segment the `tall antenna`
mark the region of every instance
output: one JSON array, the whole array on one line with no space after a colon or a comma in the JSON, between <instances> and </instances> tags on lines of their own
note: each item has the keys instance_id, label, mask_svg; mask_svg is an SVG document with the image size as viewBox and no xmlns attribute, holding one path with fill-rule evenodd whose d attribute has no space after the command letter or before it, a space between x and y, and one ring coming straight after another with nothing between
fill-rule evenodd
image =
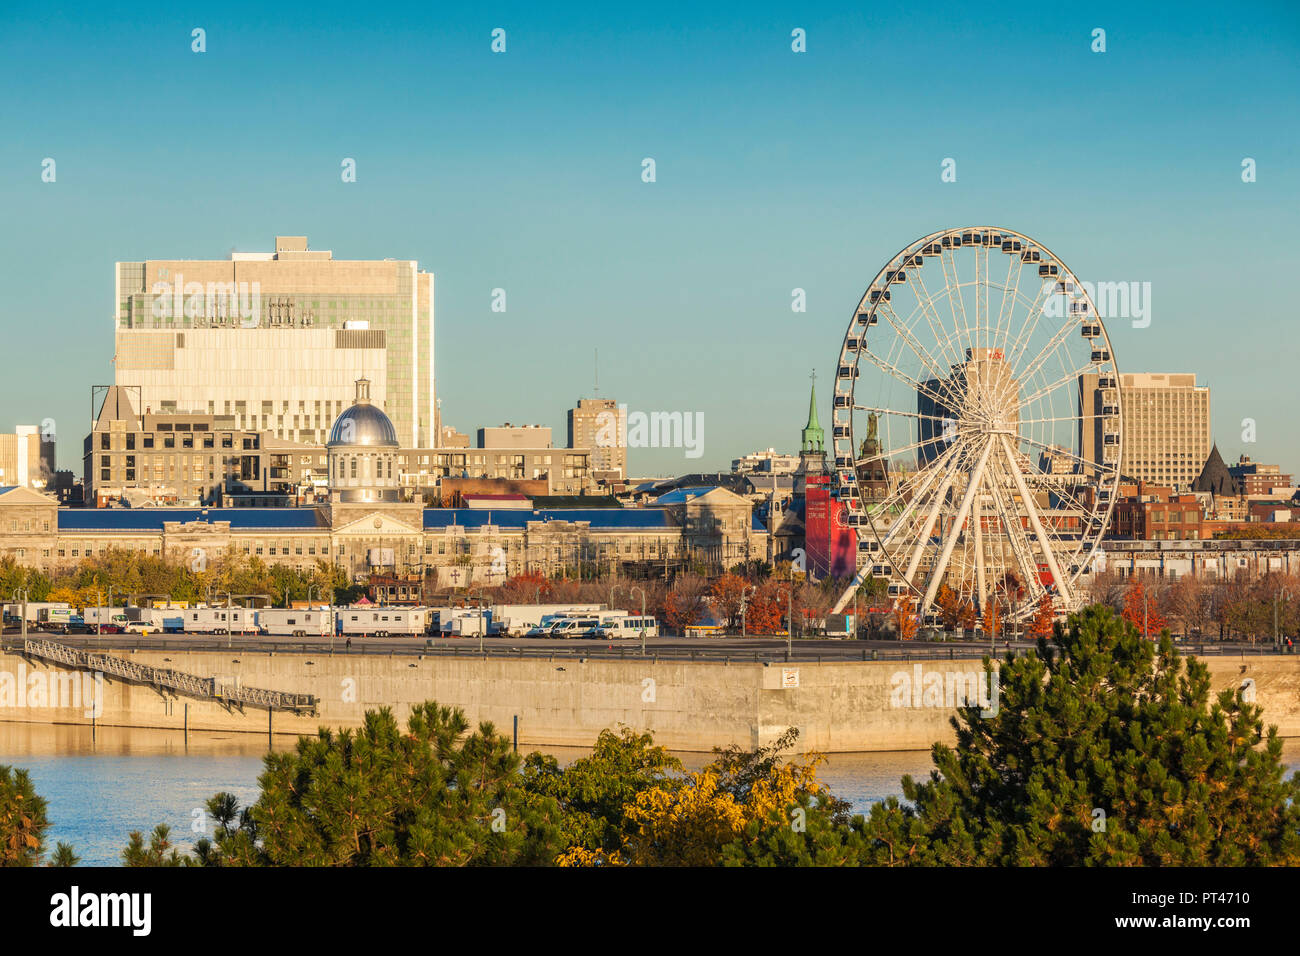
<instances>
[{"instance_id":1,"label":"tall antenna","mask_svg":"<svg viewBox=\"0 0 1300 956\"><path fill-rule=\"evenodd\" d=\"M594 360L593 367L594 377L593 396L598 397L599 390L598 367L598 347L594 351Z\"/></svg>"}]
</instances>

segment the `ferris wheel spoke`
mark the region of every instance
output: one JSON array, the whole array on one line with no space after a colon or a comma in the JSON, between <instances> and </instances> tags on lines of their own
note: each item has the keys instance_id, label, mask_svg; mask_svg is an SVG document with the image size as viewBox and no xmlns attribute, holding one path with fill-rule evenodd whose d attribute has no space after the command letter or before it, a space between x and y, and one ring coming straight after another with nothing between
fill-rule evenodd
<instances>
[{"instance_id":1,"label":"ferris wheel spoke","mask_svg":"<svg viewBox=\"0 0 1300 956\"><path fill-rule=\"evenodd\" d=\"M954 459L945 473L942 481L936 491L922 527L918 531L913 549L903 576L910 586L915 587L914 578L925 550L929 545L931 535L962 460L962 456L958 455Z\"/></svg>"},{"instance_id":2,"label":"ferris wheel spoke","mask_svg":"<svg viewBox=\"0 0 1300 956\"><path fill-rule=\"evenodd\" d=\"M912 291L916 296L937 343L943 351L945 360L951 365L961 365L961 351L950 352L952 333L947 330L934 306L934 296L930 295L921 274L921 269L905 273L910 288L914 279L921 292ZM941 328L946 334L940 335Z\"/></svg>"},{"instance_id":3,"label":"ferris wheel spoke","mask_svg":"<svg viewBox=\"0 0 1300 956\"><path fill-rule=\"evenodd\" d=\"M1005 355L1007 351L1017 298L1023 298L1019 292L1020 279L1024 264L1024 259L1020 256L1009 257L1007 276L1005 283L1002 289L1002 298L999 310L998 330L1002 333L1000 347ZM1006 320L1006 327L1004 332L1002 328L1004 313ZM1011 274L1014 265L1015 271L1014 281Z\"/></svg>"},{"instance_id":4,"label":"ferris wheel spoke","mask_svg":"<svg viewBox=\"0 0 1300 956\"><path fill-rule=\"evenodd\" d=\"M1025 302L1029 312L1024 325L1005 354L1007 363L1014 369L1016 364L1026 353L1031 342L1039 320L1044 313L1051 296L1045 294L1046 285L1032 300L1016 289L1016 299Z\"/></svg>"},{"instance_id":5,"label":"ferris wheel spoke","mask_svg":"<svg viewBox=\"0 0 1300 956\"><path fill-rule=\"evenodd\" d=\"M967 343L965 349L974 348L964 306L964 301L961 302L962 317L959 323L957 316L957 299L960 295L960 274L955 259L955 253L952 249L940 252L939 260L944 276L948 302L952 316L959 352L964 352L961 342L961 332L965 331ZM952 265L953 275L949 276L949 265Z\"/></svg>"},{"instance_id":6,"label":"ferris wheel spoke","mask_svg":"<svg viewBox=\"0 0 1300 956\"><path fill-rule=\"evenodd\" d=\"M867 349L862 349L859 354L865 354L872 363L882 371L901 382L908 385L919 393L925 394L942 407L946 407L952 399L940 395L926 385L896 367L886 360Z\"/></svg>"},{"instance_id":7,"label":"ferris wheel spoke","mask_svg":"<svg viewBox=\"0 0 1300 956\"><path fill-rule=\"evenodd\" d=\"M1053 454L1063 455L1099 472L1107 472L1111 470L1110 466L1102 462L1097 462L1079 455L1059 446L1053 446L1023 434L1016 437L1018 441L1029 444Z\"/></svg>"},{"instance_id":8,"label":"ferris wheel spoke","mask_svg":"<svg viewBox=\"0 0 1300 956\"><path fill-rule=\"evenodd\" d=\"M1031 403L1047 396L1063 386L1076 382L1080 376L1097 367L1093 362L1089 361L1078 368L1068 372L1060 378L1044 386L1040 386L1038 390L1022 400L1020 408L1025 408Z\"/></svg>"},{"instance_id":9,"label":"ferris wheel spoke","mask_svg":"<svg viewBox=\"0 0 1300 956\"><path fill-rule=\"evenodd\" d=\"M1016 463L1009 439L1004 435L1000 435L1000 442L1006 456L1010 474L1021 496L1031 526L1037 539L1058 591L1068 605L1070 598L1069 586L1060 572L1053 549L1044 529L1031 494Z\"/></svg>"},{"instance_id":10,"label":"ferris wheel spoke","mask_svg":"<svg viewBox=\"0 0 1300 956\"><path fill-rule=\"evenodd\" d=\"M972 472L960 505L930 577L922 603L923 609L933 605L934 597L958 538L962 533L962 526L970 512L972 502L977 491L993 447L993 441L986 441L979 458Z\"/></svg>"},{"instance_id":11,"label":"ferris wheel spoke","mask_svg":"<svg viewBox=\"0 0 1300 956\"><path fill-rule=\"evenodd\" d=\"M913 496L902 498L906 505L883 537L878 537L881 548L888 548L897 534L907 527L910 520L929 498L930 491L942 475L949 475L953 472L948 466L956 467L955 462L949 463L946 459L956 455L956 448L951 448L939 459L935 461L935 467L926 470L924 480ZM883 506L880 511L888 511ZM945 492L939 492L940 496Z\"/></svg>"},{"instance_id":12,"label":"ferris wheel spoke","mask_svg":"<svg viewBox=\"0 0 1300 956\"><path fill-rule=\"evenodd\" d=\"M943 381L947 375L947 371L936 365L933 357L920 343L897 315L891 306L882 301L877 307L877 314L882 308L886 310L886 319L904 341L933 375L937 381Z\"/></svg>"},{"instance_id":13,"label":"ferris wheel spoke","mask_svg":"<svg viewBox=\"0 0 1300 956\"><path fill-rule=\"evenodd\" d=\"M1027 380L1032 378L1056 350L1069 336L1071 332L1076 331L1073 323L1067 322L1058 330L1030 364L1016 376L1018 380Z\"/></svg>"},{"instance_id":14,"label":"ferris wheel spoke","mask_svg":"<svg viewBox=\"0 0 1300 956\"><path fill-rule=\"evenodd\" d=\"M999 467L996 471L997 480L989 483L995 507L1005 528L1011 550L1022 575L1025 577L1026 587L1033 591L1043 589L1036 566L1029 560L1031 549L1021 521L1019 510L1012 507L1012 502L1003 500L1002 495L1004 489L1010 487L1009 483L1003 482L1005 469Z\"/></svg>"}]
</instances>

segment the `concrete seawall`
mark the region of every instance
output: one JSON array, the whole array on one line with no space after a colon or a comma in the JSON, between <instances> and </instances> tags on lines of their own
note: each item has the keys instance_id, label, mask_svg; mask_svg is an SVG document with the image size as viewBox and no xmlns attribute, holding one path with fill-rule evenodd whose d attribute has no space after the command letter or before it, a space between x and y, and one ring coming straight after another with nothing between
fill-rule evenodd
<instances>
[{"instance_id":1,"label":"concrete seawall","mask_svg":"<svg viewBox=\"0 0 1300 956\"><path fill-rule=\"evenodd\" d=\"M986 686L980 661L900 661L775 664L473 658L196 651L123 651L111 653L146 664L266 689L312 694L320 699L319 715L311 717L275 712L268 726L276 734L314 734L318 726L357 727L366 710L389 705L403 724L411 706L428 699L461 707L472 723L488 720L508 736L518 716L520 745L591 746L600 730L621 724L653 732L657 743L678 751L705 751L730 744L750 747L770 743L791 725L800 728L799 749L829 752L928 750L934 741L953 741L948 702L923 694L920 688ZM98 725L150 728L268 733L267 710L226 708L219 703L164 694L154 688L104 679ZM0 720L90 725L88 700L50 698L78 692L69 688L73 672L11 653L0 653ZM1300 655L1206 659L1216 691L1252 679L1267 724L1276 724L1284 737L1300 737ZM89 694L90 680L81 679L79 689Z\"/></svg>"}]
</instances>

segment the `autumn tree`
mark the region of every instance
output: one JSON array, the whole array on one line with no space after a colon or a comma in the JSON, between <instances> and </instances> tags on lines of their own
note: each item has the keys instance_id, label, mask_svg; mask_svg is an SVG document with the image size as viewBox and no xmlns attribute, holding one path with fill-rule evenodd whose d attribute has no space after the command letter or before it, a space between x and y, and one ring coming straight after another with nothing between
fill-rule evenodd
<instances>
[{"instance_id":1,"label":"autumn tree","mask_svg":"<svg viewBox=\"0 0 1300 956\"><path fill-rule=\"evenodd\" d=\"M705 599L708 592L706 583L698 575L684 574L678 577L664 597L660 615L661 619L672 629L682 631L698 622L704 613Z\"/></svg>"},{"instance_id":2,"label":"autumn tree","mask_svg":"<svg viewBox=\"0 0 1300 956\"><path fill-rule=\"evenodd\" d=\"M941 621L945 629L952 630L958 626L962 616L961 609L962 603L958 595L946 584L941 584L936 594L936 604L939 609Z\"/></svg>"},{"instance_id":3,"label":"autumn tree","mask_svg":"<svg viewBox=\"0 0 1300 956\"><path fill-rule=\"evenodd\" d=\"M752 634L774 634L785 630L787 622L788 601L791 595L789 581L770 580L763 583L747 603L746 612L746 631Z\"/></svg>"},{"instance_id":4,"label":"autumn tree","mask_svg":"<svg viewBox=\"0 0 1300 956\"><path fill-rule=\"evenodd\" d=\"M919 629L919 620L917 615L906 600L900 600L895 603L892 618L898 641L910 641L916 639Z\"/></svg>"},{"instance_id":5,"label":"autumn tree","mask_svg":"<svg viewBox=\"0 0 1300 956\"><path fill-rule=\"evenodd\" d=\"M554 756L538 753L530 754L523 763L524 786L533 794L556 800L561 811L565 848L558 861L562 865L588 865L606 860L621 851L624 835L631 827L626 810L643 790L672 787L680 781L682 763L664 748L653 744L652 735L621 727L619 732L603 730L590 754L562 768Z\"/></svg>"},{"instance_id":6,"label":"autumn tree","mask_svg":"<svg viewBox=\"0 0 1300 956\"><path fill-rule=\"evenodd\" d=\"M716 578L708 588L719 616L725 619L729 628L737 627L746 589L748 585L745 579L736 574L728 573Z\"/></svg>"},{"instance_id":7,"label":"autumn tree","mask_svg":"<svg viewBox=\"0 0 1300 956\"><path fill-rule=\"evenodd\" d=\"M1126 592L1122 617L1136 628L1144 637L1151 638L1161 632L1166 626L1166 622L1157 602L1151 599L1141 581L1134 581Z\"/></svg>"},{"instance_id":8,"label":"autumn tree","mask_svg":"<svg viewBox=\"0 0 1300 956\"><path fill-rule=\"evenodd\" d=\"M1047 639L1052 636L1055 618L1055 609L1051 596L1045 593L1040 598L1030 626L1030 637Z\"/></svg>"}]
</instances>

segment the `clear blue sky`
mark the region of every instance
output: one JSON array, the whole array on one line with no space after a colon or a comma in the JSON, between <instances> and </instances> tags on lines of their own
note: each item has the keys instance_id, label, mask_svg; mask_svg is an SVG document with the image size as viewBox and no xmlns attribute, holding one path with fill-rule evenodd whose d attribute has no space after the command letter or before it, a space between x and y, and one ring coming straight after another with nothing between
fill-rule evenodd
<instances>
[{"instance_id":1,"label":"clear blue sky","mask_svg":"<svg viewBox=\"0 0 1300 956\"><path fill-rule=\"evenodd\" d=\"M1212 388L1213 431L1226 460L1241 453L1300 472L1295 291L1300 271L1300 7L1293 3L1063 4L746 4L495 5L218 3L60 13L43 4L8 4L0 17L0 260L6 373L0 383L0 429L53 416L59 425L61 466L79 469L92 383L111 383L113 262L149 258L222 258L231 250L269 250L275 234L303 234L341 258L415 258L436 276L437 368L445 421L465 430L504 421L552 424L563 441L564 409L591 390L593 348L599 348L601 392L638 409L704 413L704 457L634 449L630 470L648 475L727 467L732 457L763 447L794 450L807 408L808 370L818 369L823 413L843 331L862 291L888 256L937 227L1001 224L1041 239L1084 279L1153 283L1151 327L1108 326L1121 371L1193 371ZM807 289L808 313L791 313L792 288ZM1258 182L1241 183L1242 157L1258 161ZM357 159L358 182L340 182L342 158ZM1257 420L1258 443L1243 446L1240 421ZM507 53L489 51L492 28L507 30ZM507 289L508 312L490 311L492 288ZM957 183L939 181L944 157L957 159ZM641 182L641 158L656 159L658 182ZM190 52L192 28L206 29L207 53ZM42 158L57 160L57 183L41 183ZM1106 29L1107 53L1090 51L1092 28ZM807 30L807 53L790 51L793 28Z\"/></svg>"}]
</instances>

